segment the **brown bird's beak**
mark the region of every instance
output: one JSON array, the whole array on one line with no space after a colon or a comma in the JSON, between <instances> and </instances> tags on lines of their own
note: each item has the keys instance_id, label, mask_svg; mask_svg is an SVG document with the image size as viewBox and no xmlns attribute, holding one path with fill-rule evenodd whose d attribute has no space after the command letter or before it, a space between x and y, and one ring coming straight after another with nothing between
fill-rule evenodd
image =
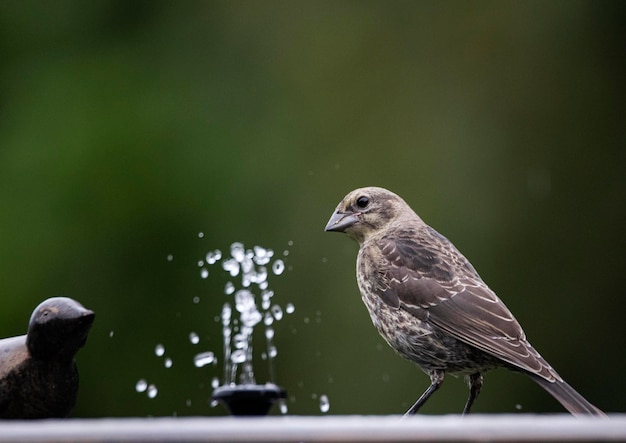
<instances>
[{"instance_id":1,"label":"brown bird's beak","mask_svg":"<svg viewBox=\"0 0 626 443\"><path fill-rule=\"evenodd\" d=\"M328 222L325 228L325 231L330 232L344 232L348 228L354 225L358 221L358 217L362 214L359 212L355 213L351 212L346 212L336 211L331 217Z\"/></svg>"}]
</instances>

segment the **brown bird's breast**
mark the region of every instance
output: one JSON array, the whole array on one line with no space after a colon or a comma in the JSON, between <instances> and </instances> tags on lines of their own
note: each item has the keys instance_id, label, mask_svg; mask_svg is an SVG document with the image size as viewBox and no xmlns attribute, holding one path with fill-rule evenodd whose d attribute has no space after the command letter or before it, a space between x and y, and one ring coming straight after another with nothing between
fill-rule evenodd
<instances>
[{"instance_id":1,"label":"brown bird's breast","mask_svg":"<svg viewBox=\"0 0 626 443\"><path fill-rule=\"evenodd\" d=\"M373 324L384 339L398 354L414 362L425 372L435 369L439 369L452 373L466 374L494 368L503 364L498 359L465 343L438 329L427 321L428 313L425 309L422 320L413 312L409 312L400 307L394 307L384 301L380 294L383 288L377 287L377 281L371 276L380 271L376 266L376 252L371 250L366 254L362 247L357 259L357 280L363 301L368 311Z\"/></svg>"}]
</instances>

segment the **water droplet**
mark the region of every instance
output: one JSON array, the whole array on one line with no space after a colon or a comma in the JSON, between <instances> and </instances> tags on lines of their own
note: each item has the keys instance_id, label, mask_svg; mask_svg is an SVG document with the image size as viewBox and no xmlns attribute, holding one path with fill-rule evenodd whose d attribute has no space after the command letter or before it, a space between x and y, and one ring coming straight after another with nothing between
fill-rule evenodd
<instances>
[{"instance_id":1,"label":"water droplet","mask_svg":"<svg viewBox=\"0 0 626 443\"><path fill-rule=\"evenodd\" d=\"M187 399L185 403L187 407L191 407L192 403L191 399Z\"/></svg>"},{"instance_id":2,"label":"water droplet","mask_svg":"<svg viewBox=\"0 0 626 443\"><path fill-rule=\"evenodd\" d=\"M319 311L316 311L316 315L315 320L316 323L321 323L321 311L317 310Z\"/></svg>"},{"instance_id":3,"label":"water droplet","mask_svg":"<svg viewBox=\"0 0 626 443\"><path fill-rule=\"evenodd\" d=\"M270 326L273 323L274 319L272 315L268 312L267 311L264 315L264 323L266 326Z\"/></svg>"},{"instance_id":4,"label":"water droplet","mask_svg":"<svg viewBox=\"0 0 626 443\"><path fill-rule=\"evenodd\" d=\"M174 258L172 254L168 254L166 258L168 262L169 262L173 261L173 257Z\"/></svg>"},{"instance_id":5,"label":"water droplet","mask_svg":"<svg viewBox=\"0 0 626 443\"><path fill-rule=\"evenodd\" d=\"M230 295L234 293L235 291L235 287L233 283L231 282L227 282L225 285L225 287L224 291L226 295Z\"/></svg>"},{"instance_id":6,"label":"water droplet","mask_svg":"<svg viewBox=\"0 0 626 443\"><path fill-rule=\"evenodd\" d=\"M287 314L291 314L295 312L295 307L292 303L288 303L286 306L285 310Z\"/></svg>"},{"instance_id":7,"label":"water droplet","mask_svg":"<svg viewBox=\"0 0 626 443\"><path fill-rule=\"evenodd\" d=\"M245 274L249 274L253 271L254 265L254 264L251 257L253 253L251 253L249 258L247 254L241 262L241 268L243 273Z\"/></svg>"},{"instance_id":8,"label":"water droplet","mask_svg":"<svg viewBox=\"0 0 626 443\"><path fill-rule=\"evenodd\" d=\"M240 268L239 263L235 260L231 258L228 259L223 261L222 264L222 268L226 271L233 277L237 276L240 272Z\"/></svg>"},{"instance_id":9,"label":"water droplet","mask_svg":"<svg viewBox=\"0 0 626 443\"><path fill-rule=\"evenodd\" d=\"M231 244L230 251L231 255L234 260L238 262L242 262L244 260L245 256L245 250L243 244L239 242L235 242Z\"/></svg>"},{"instance_id":10,"label":"water droplet","mask_svg":"<svg viewBox=\"0 0 626 443\"><path fill-rule=\"evenodd\" d=\"M267 279L268 273L267 274L267 269L263 266L259 266L255 275L254 276L254 283L260 284L264 283Z\"/></svg>"},{"instance_id":11,"label":"water droplet","mask_svg":"<svg viewBox=\"0 0 626 443\"><path fill-rule=\"evenodd\" d=\"M270 306L271 300L272 296L273 298L274 292L270 290L263 290L261 294L262 300L262 309L267 310Z\"/></svg>"},{"instance_id":12,"label":"water droplet","mask_svg":"<svg viewBox=\"0 0 626 443\"><path fill-rule=\"evenodd\" d=\"M112 329L109 333L109 338L113 338L114 335L114 331Z\"/></svg>"},{"instance_id":13,"label":"water droplet","mask_svg":"<svg viewBox=\"0 0 626 443\"><path fill-rule=\"evenodd\" d=\"M209 251L206 255L205 259L207 264L211 265L215 263L221 259L222 255L221 251L216 249L215 251Z\"/></svg>"},{"instance_id":14,"label":"water droplet","mask_svg":"<svg viewBox=\"0 0 626 443\"><path fill-rule=\"evenodd\" d=\"M221 316L223 325L227 325L230 324L231 317L232 313L232 309L229 303L225 303L223 307Z\"/></svg>"},{"instance_id":15,"label":"water droplet","mask_svg":"<svg viewBox=\"0 0 626 443\"><path fill-rule=\"evenodd\" d=\"M171 368L173 364L173 362L171 358L166 358L164 362L165 369L166 368Z\"/></svg>"},{"instance_id":16,"label":"water droplet","mask_svg":"<svg viewBox=\"0 0 626 443\"><path fill-rule=\"evenodd\" d=\"M204 233L203 232L199 232L198 234L198 238L202 238L204 237Z\"/></svg>"},{"instance_id":17,"label":"water droplet","mask_svg":"<svg viewBox=\"0 0 626 443\"><path fill-rule=\"evenodd\" d=\"M324 394L319 397L319 402L320 410L322 413L326 413L329 411L330 407L329 399L328 399L327 395Z\"/></svg>"},{"instance_id":18,"label":"water droplet","mask_svg":"<svg viewBox=\"0 0 626 443\"><path fill-rule=\"evenodd\" d=\"M248 311L242 312L240 317L243 325L247 327L252 328L256 325L261 322L263 318L261 313L255 308Z\"/></svg>"},{"instance_id":19,"label":"water droplet","mask_svg":"<svg viewBox=\"0 0 626 443\"><path fill-rule=\"evenodd\" d=\"M280 399L279 402L279 407L280 413L284 415L288 413L288 407L286 402L284 399Z\"/></svg>"},{"instance_id":20,"label":"water droplet","mask_svg":"<svg viewBox=\"0 0 626 443\"><path fill-rule=\"evenodd\" d=\"M242 333L237 333L233 338L233 346L237 349L244 349L246 348L248 343L248 339L246 335Z\"/></svg>"},{"instance_id":21,"label":"water droplet","mask_svg":"<svg viewBox=\"0 0 626 443\"><path fill-rule=\"evenodd\" d=\"M266 328L265 335L268 340L272 340L274 336L274 330L275 329L267 327L269 328Z\"/></svg>"},{"instance_id":22,"label":"water droplet","mask_svg":"<svg viewBox=\"0 0 626 443\"><path fill-rule=\"evenodd\" d=\"M204 265L204 261L201 260L197 262L198 266L199 267L205 266Z\"/></svg>"},{"instance_id":23,"label":"water droplet","mask_svg":"<svg viewBox=\"0 0 626 443\"><path fill-rule=\"evenodd\" d=\"M305 324L308 324L310 322L310 318L307 316L305 316L303 320Z\"/></svg>"},{"instance_id":24,"label":"water droplet","mask_svg":"<svg viewBox=\"0 0 626 443\"><path fill-rule=\"evenodd\" d=\"M200 297L196 296L195 295L192 300L194 304L198 304L200 301Z\"/></svg>"},{"instance_id":25,"label":"water droplet","mask_svg":"<svg viewBox=\"0 0 626 443\"><path fill-rule=\"evenodd\" d=\"M272 270L275 275L279 275L282 274L285 268L284 262L280 259L277 259L272 265Z\"/></svg>"},{"instance_id":26,"label":"water droplet","mask_svg":"<svg viewBox=\"0 0 626 443\"><path fill-rule=\"evenodd\" d=\"M257 310L253 293L246 289L242 289L235 293L235 309L240 312L240 318L243 324L246 326L252 327L259 323L262 319L261 313Z\"/></svg>"},{"instance_id":27,"label":"water droplet","mask_svg":"<svg viewBox=\"0 0 626 443\"><path fill-rule=\"evenodd\" d=\"M280 321L283 317L283 313L282 309L278 304L277 306L276 304L271 307L271 311L274 317L277 321Z\"/></svg>"},{"instance_id":28,"label":"water droplet","mask_svg":"<svg viewBox=\"0 0 626 443\"><path fill-rule=\"evenodd\" d=\"M216 361L214 353L210 351L200 353L195 356L194 357L194 365L197 367L202 367L215 362Z\"/></svg>"},{"instance_id":29,"label":"water droplet","mask_svg":"<svg viewBox=\"0 0 626 443\"><path fill-rule=\"evenodd\" d=\"M274 253L271 249L267 249L260 246L254 246L254 260L257 265L263 265L268 264L270 260Z\"/></svg>"},{"instance_id":30,"label":"water droplet","mask_svg":"<svg viewBox=\"0 0 626 443\"><path fill-rule=\"evenodd\" d=\"M294 243L293 240L289 240L287 244L289 245L287 246L291 246L289 247L293 246Z\"/></svg>"},{"instance_id":31,"label":"water droplet","mask_svg":"<svg viewBox=\"0 0 626 443\"><path fill-rule=\"evenodd\" d=\"M284 250L283 252L283 256L285 256L285 257L289 255L289 250Z\"/></svg>"},{"instance_id":32,"label":"water droplet","mask_svg":"<svg viewBox=\"0 0 626 443\"><path fill-rule=\"evenodd\" d=\"M243 289L236 292L235 297L235 306L238 312L245 312L251 309L256 307L254 300L254 294L248 290Z\"/></svg>"},{"instance_id":33,"label":"water droplet","mask_svg":"<svg viewBox=\"0 0 626 443\"><path fill-rule=\"evenodd\" d=\"M165 349L163 345L161 344L157 344L154 351L156 356L159 357L163 356L165 353Z\"/></svg>"},{"instance_id":34,"label":"water droplet","mask_svg":"<svg viewBox=\"0 0 626 443\"><path fill-rule=\"evenodd\" d=\"M240 349L236 349L231 355L231 361L236 364L240 364L245 362L246 358L245 352Z\"/></svg>"},{"instance_id":35,"label":"water droplet","mask_svg":"<svg viewBox=\"0 0 626 443\"><path fill-rule=\"evenodd\" d=\"M209 272L207 268L202 268L201 271L201 278L204 279L208 278L209 274Z\"/></svg>"},{"instance_id":36,"label":"water droplet","mask_svg":"<svg viewBox=\"0 0 626 443\"><path fill-rule=\"evenodd\" d=\"M516 410L521 411L523 408L521 404L516 404L515 407Z\"/></svg>"},{"instance_id":37,"label":"water droplet","mask_svg":"<svg viewBox=\"0 0 626 443\"><path fill-rule=\"evenodd\" d=\"M141 379L136 383L135 388L136 392L143 393L141 392L145 392L148 386L148 384L146 380L145 379Z\"/></svg>"},{"instance_id":38,"label":"water droplet","mask_svg":"<svg viewBox=\"0 0 626 443\"><path fill-rule=\"evenodd\" d=\"M251 284L251 278L250 274L243 274L241 283L244 288L248 288Z\"/></svg>"},{"instance_id":39,"label":"water droplet","mask_svg":"<svg viewBox=\"0 0 626 443\"><path fill-rule=\"evenodd\" d=\"M211 383L212 388L216 388L220 385L218 377L213 377Z\"/></svg>"},{"instance_id":40,"label":"water droplet","mask_svg":"<svg viewBox=\"0 0 626 443\"><path fill-rule=\"evenodd\" d=\"M150 384L147 388L147 394L150 399L152 399L156 397L158 393L158 389L157 388L154 384Z\"/></svg>"},{"instance_id":41,"label":"water droplet","mask_svg":"<svg viewBox=\"0 0 626 443\"><path fill-rule=\"evenodd\" d=\"M194 344L194 345L199 343L200 339L197 333L193 332L192 331L189 335L189 339L192 344Z\"/></svg>"},{"instance_id":42,"label":"water droplet","mask_svg":"<svg viewBox=\"0 0 626 443\"><path fill-rule=\"evenodd\" d=\"M269 357L273 359L274 358L277 356L277 349L274 345L268 347L268 353Z\"/></svg>"}]
</instances>

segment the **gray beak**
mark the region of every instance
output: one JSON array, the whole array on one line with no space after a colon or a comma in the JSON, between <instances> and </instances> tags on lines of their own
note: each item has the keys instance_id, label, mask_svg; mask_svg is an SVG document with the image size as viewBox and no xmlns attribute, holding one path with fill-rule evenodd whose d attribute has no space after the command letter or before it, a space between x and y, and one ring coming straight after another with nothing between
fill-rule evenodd
<instances>
[{"instance_id":1,"label":"gray beak","mask_svg":"<svg viewBox=\"0 0 626 443\"><path fill-rule=\"evenodd\" d=\"M324 230L328 232L344 232L348 228L352 226L359 220L360 212L355 213L349 212L344 212L336 211L331 217L328 222Z\"/></svg>"}]
</instances>

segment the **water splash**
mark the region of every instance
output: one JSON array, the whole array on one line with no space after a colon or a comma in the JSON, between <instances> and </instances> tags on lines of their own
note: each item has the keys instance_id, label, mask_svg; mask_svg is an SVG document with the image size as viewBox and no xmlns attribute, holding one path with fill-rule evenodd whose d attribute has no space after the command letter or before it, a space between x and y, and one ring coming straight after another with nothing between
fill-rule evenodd
<instances>
[{"instance_id":1,"label":"water splash","mask_svg":"<svg viewBox=\"0 0 626 443\"><path fill-rule=\"evenodd\" d=\"M204 257L196 261L201 279L208 279L219 273L209 269L213 266L224 271L229 279L225 284L224 289L226 300L219 315L215 315L215 320L221 323L223 339L223 377L212 376L210 384L214 390L222 385L245 384L256 384L255 375L252 364L253 356L253 332L255 327L263 328L264 344L261 356L268 364L268 385L273 386L275 378L274 361L278 354L274 341L276 322L282 320L285 314L292 314L295 309L292 303L287 304L284 309L274 301L274 293L269 287L270 276L283 274L287 268L283 259L276 258L273 250L257 245L247 249L242 242L233 242L228 249L230 255L222 253L221 249L214 249L205 253ZM217 365L218 360L213 350L204 350L193 355L193 365L198 368ZM135 385L135 391L153 399L158 396L159 391L157 385L141 378ZM166 353L166 348L162 343L158 343L153 350L155 356L161 358L166 369L173 367L173 361ZM188 332L188 340L193 345L198 345L201 339L197 332ZM287 403L281 400L279 409L284 415L287 411ZM200 303L200 297L194 296L191 301L196 305ZM170 253L166 257L168 262L173 261L174 256ZM282 254L284 258L290 254L286 248ZM200 232L197 237L203 238L204 234ZM292 246L293 242L289 240L288 245ZM109 337L114 336L111 330Z\"/></svg>"},{"instance_id":2,"label":"water splash","mask_svg":"<svg viewBox=\"0 0 626 443\"><path fill-rule=\"evenodd\" d=\"M254 370L252 365L253 355L253 332L255 327L260 324L265 327L265 350L262 355L269 361L269 382L273 383L275 376L272 362L278 354L274 341L274 322L283 319L283 310L280 305L272 302L275 293L270 290L268 280L269 276L268 265L274 275L281 275L286 268L283 259L274 259L274 250L258 245L257 244L248 250L242 242L233 242L229 247L230 256L223 256L218 249L206 253L206 266L214 265L221 261L221 267L233 280L227 282L224 288L224 293L231 298L223 305L221 318L223 337L224 361L224 385L240 383L256 383Z\"/></svg>"}]
</instances>

